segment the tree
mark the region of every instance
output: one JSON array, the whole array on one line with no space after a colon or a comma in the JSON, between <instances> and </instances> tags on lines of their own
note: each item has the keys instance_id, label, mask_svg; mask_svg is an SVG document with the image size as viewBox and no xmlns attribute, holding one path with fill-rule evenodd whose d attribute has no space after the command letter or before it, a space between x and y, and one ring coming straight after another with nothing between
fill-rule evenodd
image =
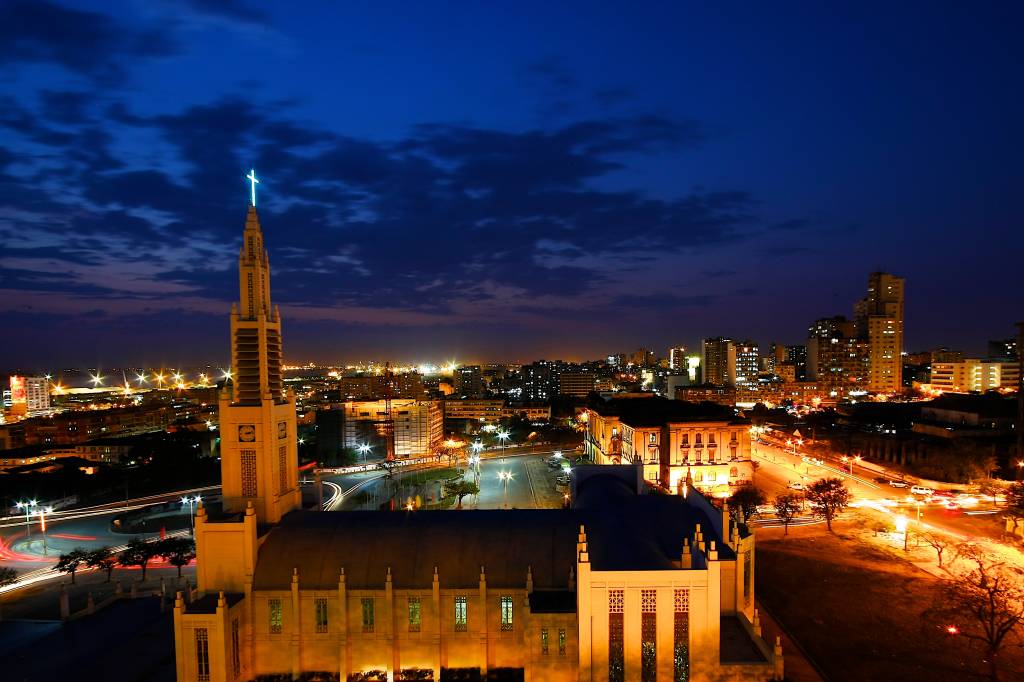
<instances>
[{"instance_id":1,"label":"tree","mask_svg":"<svg viewBox=\"0 0 1024 682\"><path fill-rule=\"evenodd\" d=\"M991 498L993 507L996 507L998 502L998 496L1004 493L1004 488L993 480L990 479L981 483L978 488L979 494Z\"/></svg>"},{"instance_id":2,"label":"tree","mask_svg":"<svg viewBox=\"0 0 1024 682\"><path fill-rule=\"evenodd\" d=\"M91 568L105 571L107 576L106 583L111 581L112 572L118 563L118 558L109 546L104 546L88 553L86 560L86 565Z\"/></svg>"},{"instance_id":3,"label":"tree","mask_svg":"<svg viewBox=\"0 0 1024 682\"><path fill-rule=\"evenodd\" d=\"M745 485L738 488L728 500L729 506L733 513L735 518L740 522L746 524L751 518L757 514L759 506L765 504L767 501L766 497L760 489L752 485Z\"/></svg>"},{"instance_id":4,"label":"tree","mask_svg":"<svg viewBox=\"0 0 1024 682\"><path fill-rule=\"evenodd\" d=\"M919 533L921 538L936 551L937 555L938 564L940 568L944 568L943 561L943 554L950 547L954 546L955 542L948 537L940 533L934 532Z\"/></svg>"},{"instance_id":5,"label":"tree","mask_svg":"<svg viewBox=\"0 0 1024 682\"><path fill-rule=\"evenodd\" d=\"M958 553L971 567L967 570L953 574L950 580L945 581L943 605L934 611L947 619L943 624L948 632L980 643L984 648L989 670L989 678L999 680L998 654L1010 640L1022 640L1024 624L1024 575L1020 569L989 559L984 550L974 546L966 546Z\"/></svg>"},{"instance_id":6,"label":"tree","mask_svg":"<svg viewBox=\"0 0 1024 682\"><path fill-rule=\"evenodd\" d=\"M13 569L6 567L0 567L0 587L5 587L14 584L17 580L17 572Z\"/></svg>"},{"instance_id":7,"label":"tree","mask_svg":"<svg viewBox=\"0 0 1024 682\"><path fill-rule=\"evenodd\" d=\"M1012 517L1019 518L1024 517L1024 482L1015 482L1007 491L1006 496L1007 500L1006 509L1006 514Z\"/></svg>"},{"instance_id":8,"label":"tree","mask_svg":"<svg viewBox=\"0 0 1024 682\"><path fill-rule=\"evenodd\" d=\"M479 487L475 482L461 479L446 483L444 488L446 496L453 496L457 498L457 508L461 509L462 499L466 496L475 495L479 493Z\"/></svg>"},{"instance_id":9,"label":"tree","mask_svg":"<svg viewBox=\"0 0 1024 682\"><path fill-rule=\"evenodd\" d=\"M70 574L72 579L72 584L76 583L76 573L80 566L87 562L88 555L88 551L81 547L76 547L67 553L60 555L58 561L54 567L56 571Z\"/></svg>"},{"instance_id":10,"label":"tree","mask_svg":"<svg viewBox=\"0 0 1024 682\"><path fill-rule=\"evenodd\" d=\"M827 478L818 480L807 487L805 497L810 504L815 515L825 519L829 532L833 531L831 524L834 518L848 506L850 501L850 494L841 478Z\"/></svg>"},{"instance_id":11,"label":"tree","mask_svg":"<svg viewBox=\"0 0 1024 682\"><path fill-rule=\"evenodd\" d=\"M157 554L165 558L167 562L176 567L178 572L178 578L182 578L182 567L186 565L196 557L195 544L191 538L181 537L172 537L159 541L156 545Z\"/></svg>"},{"instance_id":12,"label":"tree","mask_svg":"<svg viewBox=\"0 0 1024 682\"><path fill-rule=\"evenodd\" d=\"M139 566L142 570L142 581L146 580L148 564L154 557L160 554L156 544L144 541L138 538L133 538L128 544L126 548L121 554L119 562L122 566L130 567Z\"/></svg>"},{"instance_id":13,"label":"tree","mask_svg":"<svg viewBox=\"0 0 1024 682\"><path fill-rule=\"evenodd\" d=\"M780 520L784 527L784 534L788 536L788 527L801 508L802 504L798 496L793 494L783 494L775 497L773 502L776 515Z\"/></svg>"}]
</instances>

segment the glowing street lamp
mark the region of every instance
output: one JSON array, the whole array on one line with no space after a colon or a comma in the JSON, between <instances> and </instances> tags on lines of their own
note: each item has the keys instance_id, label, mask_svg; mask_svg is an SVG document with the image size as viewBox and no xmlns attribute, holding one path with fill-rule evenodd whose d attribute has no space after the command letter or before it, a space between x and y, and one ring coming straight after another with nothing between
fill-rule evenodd
<instances>
[{"instance_id":1,"label":"glowing street lamp","mask_svg":"<svg viewBox=\"0 0 1024 682\"><path fill-rule=\"evenodd\" d=\"M227 380L231 380L233 376L232 372L230 368L226 370L222 370L222 379Z\"/></svg>"},{"instance_id":2,"label":"glowing street lamp","mask_svg":"<svg viewBox=\"0 0 1024 682\"><path fill-rule=\"evenodd\" d=\"M194 506L198 504L201 500L200 494L193 497L185 496L181 498L182 505L188 505L189 511L190 534L194 535L194 523L193 518Z\"/></svg>"},{"instance_id":3,"label":"glowing street lamp","mask_svg":"<svg viewBox=\"0 0 1024 682\"><path fill-rule=\"evenodd\" d=\"M903 534L904 540L904 550L908 552L908 538L909 534L908 529L908 519L903 515L898 515L895 519L895 524L897 532Z\"/></svg>"},{"instance_id":4,"label":"glowing street lamp","mask_svg":"<svg viewBox=\"0 0 1024 682\"><path fill-rule=\"evenodd\" d=\"M146 380L146 376L145 372L137 373L137 375L136 380L140 386L144 384Z\"/></svg>"},{"instance_id":5,"label":"glowing street lamp","mask_svg":"<svg viewBox=\"0 0 1024 682\"><path fill-rule=\"evenodd\" d=\"M363 443L357 446L357 451L361 454L363 458L363 462L365 463L366 457L372 449L370 445L366 443Z\"/></svg>"},{"instance_id":6,"label":"glowing street lamp","mask_svg":"<svg viewBox=\"0 0 1024 682\"><path fill-rule=\"evenodd\" d=\"M98 374L94 375L91 375L91 381L93 384L94 388L102 385L104 377Z\"/></svg>"},{"instance_id":7,"label":"glowing street lamp","mask_svg":"<svg viewBox=\"0 0 1024 682\"><path fill-rule=\"evenodd\" d=\"M39 507L32 511L32 515L39 516L43 543L43 553L45 557L47 555L46 532L46 520L45 522L46 515L53 512L53 507Z\"/></svg>"},{"instance_id":8,"label":"glowing street lamp","mask_svg":"<svg viewBox=\"0 0 1024 682\"><path fill-rule=\"evenodd\" d=\"M508 486L509 482L513 479L513 474L508 471L500 471L498 475L500 480L503 482L504 490L504 497L503 508L508 508Z\"/></svg>"},{"instance_id":9,"label":"glowing street lamp","mask_svg":"<svg viewBox=\"0 0 1024 682\"><path fill-rule=\"evenodd\" d=\"M36 500L29 500L31 501L17 502L15 506L18 510L24 509L26 520L27 536L31 538L31 525L30 516L34 507L38 504Z\"/></svg>"},{"instance_id":10,"label":"glowing street lamp","mask_svg":"<svg viewBox=\"0 0 1024 682\"><path fill-rule=\"evenodd\" d=\"M496 435L501 443L502 451L502 457L503 457L505 446L510 437L509 432L505 431L499 431Z\"/></svg>"}]
</instances>

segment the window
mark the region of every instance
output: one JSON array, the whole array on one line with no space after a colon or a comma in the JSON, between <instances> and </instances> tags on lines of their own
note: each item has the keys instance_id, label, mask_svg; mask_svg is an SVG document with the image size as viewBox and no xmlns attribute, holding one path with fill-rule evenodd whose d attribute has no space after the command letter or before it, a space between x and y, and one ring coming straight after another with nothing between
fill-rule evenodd
<instances>
[{"instance_id":1,"label":"window","mask_svg":"<svg viewBox=\"0 0 1024 682\"><path fill-rule=\"evenodd\" d=\"M656 682L657 676L656 626L657 620L656 590L650 589L641 590L641 682Z\"/></svg>"},{"instance_id":2,"label":"window","mask_svg":"<svg viewBox=\"0 0 1024 682\"><path fill-rule=\"evenodd\" d=\"M197 628L194 630L195 636L195 648L196 654L197 674L196 678L198 682L209 682L210 678L209 650L208 633L207 628Z\"/></svg>"},{"instance_id":3,"label":"window","mask_svg":"<svg viewBox=\"0 0 1024 682\"><path fill-rule=\"evenodd\" d=\"M420 632L421 628L421 597L410 597L408 600L408 632Z\"/></svg>"},{"instance_id":4,"label":"window","mask_svg":"<svg viewBox=\"0 0 1024 682\"><path fill-rule=\"evenodd\" d=\"M279 446L279 475L280 479L279 483L280 489L280 493L285 493L288 489L288 477L287 454L287 446Z\"/></svg>"},{"instance_id":5,"label":"window","mask_svg":"<svg viewBox=\"0 0 1024 682\"><path fill-rule=\"evenodd\" d=\"M466 596L456 596L454 602L454 630L457 632L463 632L467 631L468 611Z\"/></svg>"},{"instance_id":6,"label":"window","mask_svg":"<svg viewBox=\"0 0 1024 682\"><path fill-rule=\"evenodd\" d=\"M688 599L689 593L687 589L675 589L674 594L674 649L673 653L674 663L674 682L687 682L689 678L689 646Z\"/></svg>"},{"instance_id":7,"label":"window","mask_svg":"<svg viewBox=\"0 0 1024 682\"><path fill-rule=\"evenodd\" d=\"M566 653L566 629L560 628L558 632L558 652L560 656L564 656Z\"/></svg>"},{"instance_id":8,"label":"window","mask_svg":"<svg viewBox=\"0 0 1024 682\"><path fill-rule=\"evenodd\" d=\"M232 640L232 667L234 676L238 677L241 672L239 625L238 619L233 619L232 622L231 634Z\"/></svg>"},{"instance_id":9,"label":"window","mask_svg":"<svg viewBox=\"0 0 1024 682\"><path fill-rule=\"evenodd\" d=\"M512 597L508 595L505 595L500 597L501 615L501 631L511 631L513 628L513 602Z\"/></svg>"},{"instance_id":10,"label":"window","mask_svg":"<svg viewBox=\"0 0 1024 682\"><path fill-rule=\"evenodd\" d=\"M269 630L271 634L278 634L282 632L282 604L281 599L277 598L268 599Z\"/></svg>"},{"instance_id":11,"label":"window","mask_svg":"<svg viewBox=\"0 0 1024 682\"><path fill-rule=\"evenodd\" d=\"M624 682L624 590L609 590L609 663L608 678L609 682Z\"/></svg>"},{"instance_id":12,"label":"window","mask_svg":"<svg viewBox=\"0 0 1024 682\"><path fill-rule=\"evenodd\" d=\"M649 442L653 444L654 443L656 442L656 434L652 433L650 434L649 435Z\"/></svg>"},{"instance_id":13,"label":"window","mask_svg":"<svg viewBox=\"0 0 1024 682\"><path fill-rule=\"evenodd\" d=\"M316 631L318 633L328 633L328 602L327 598L319 597L314 600L315 611Z\"/></svg>"},{"instance_id":14,"label":"window","mask_svg":"<svg viewBox=\"0 0 1024 682\"><path fill-rule=\"evenodd\" d=\"M253 497L257 496L256 466L256 454L255 450L246 449L240 451L241 474L242 494L243 497Z\"/></svg>"},{"instance_id":15,"label":"window","mask_svg":"<svg viewBox=\"0 0 1024 682\"><path fill-rule=\"evenodd\" d=\"M374 602L373 598L361 598L361 605L362 631L365 633L370 633L374 632Z\"/></svg>"},{"instance_id":16,"label":"window","mask_svg":"<svg viewBox=\"0 0 1024 682\"><path fill-rule=\"evenodd\" d=\"M542 627L541 632L541 655L548 655L549 651L549 634L548 629Z\"/></svg>"},{"instance_id":17,"label":"window","mask_svg":"<svg viewBox=\"0 0 1024 682\"><path fill-rule=\"evenodd\" d=\"M730 477L735 479L738 475L738 468L736 467L731 467L730 470Z\"/></svg>"}]
</instances>

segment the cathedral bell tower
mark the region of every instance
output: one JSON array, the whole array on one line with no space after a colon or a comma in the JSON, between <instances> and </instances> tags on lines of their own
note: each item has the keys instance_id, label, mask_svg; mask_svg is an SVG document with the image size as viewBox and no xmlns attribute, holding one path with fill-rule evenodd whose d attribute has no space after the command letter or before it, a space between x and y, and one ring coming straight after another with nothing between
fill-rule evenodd
<instances>
[{"instance_id":1,"label":"cathedral bell tower","mask_svg":"<svg viewBox=\"0 0 1024 682\"><path fill-rule=\"evenodd\" d=\"M295 396L284 389L282 367L281 322L277 307L271 305L269 261L255 204L255 173L248 176L252 184L252 200L248 210L239 261L240 301L232 306L231 319L232 367L233 382L221 392L219 404L223 504L226 512L244 512L248 502L252 502L259 523L277 523L285 513L301 507L301 496L298 484L298 468Z\"/></svg>"}]
</instances>

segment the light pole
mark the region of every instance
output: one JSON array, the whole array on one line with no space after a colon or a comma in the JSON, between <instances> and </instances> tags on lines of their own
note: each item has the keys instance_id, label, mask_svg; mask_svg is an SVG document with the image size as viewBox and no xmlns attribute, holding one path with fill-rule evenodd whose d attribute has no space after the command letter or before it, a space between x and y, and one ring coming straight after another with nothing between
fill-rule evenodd
<instances>
[{"instance_id":1,"label":"light pole","mask_svg":"<svg viewBox=\"0 0 1024 682\"><path fill-rule=\"evenodd\" d=\"M35 499L30 501L19 502L15 505L17 509L24 509L26 518L27 537L31 538L31 525L30 516L32 512L32 508L36 507L38 503Z\"/></svg>"},{"instance_id":2,"label":"light pole","mask_svg":"<svg viewBox=\"0 0 1024 682\"><path fill-rule=\"evenodd\" d=\"M908 538L909 534L908 525L908 521L906 517L902 515L896 516L895 523L897 532L903 533L904 539L904 550L908 552Z\"/></svg>"},{"instance_id":3,"label":"light pole","mask_svg":"<svg viewBox=\"0 0 1024 682\"><path fill-rule=\"evenodd\" d=\"M40 521L43 544L43 553L45 557L47 555L46 532L46 523L45 519L47 514L52 513L53 509L52 507L39 507L31 513L40 517Z\"/></svg>"},{"instance_id":4,"label":"light pole","mask_svg":"<svg viewBox=\"0 0 1024 682\"><path fill-rule=\"evenodd\" d=\"M497 437L501 443L502 462L504 462L504 453L505 445L510 436L509 432L505 431L500 431L497 433Z\"/></svg>"},{"instance_id":5,"label":"light pole","mask_svg":"<svg viewBox=\"0 0 1024 682\"><path fill-rule=\"evenodd\" d=\"M513 477L513 473L506 471L500 471L499 474L499 479L503 482L504 488L504 497L503 508L508 508L508 486L509 482Z\"/></svg>"},{"instance_id":6,"label":"light pole","mask_svg":"<svg viewBox=\"0 0 1024 682\"><path fill-rule=\"evenodd\" d=\"M194 505L197 505L201 500L201 496L197 495L193 497L183 496L181 500L183 506L187 504L189 508L190 534L194 536L194 530L193 515Z\"/></svg>"}]
</instances>

